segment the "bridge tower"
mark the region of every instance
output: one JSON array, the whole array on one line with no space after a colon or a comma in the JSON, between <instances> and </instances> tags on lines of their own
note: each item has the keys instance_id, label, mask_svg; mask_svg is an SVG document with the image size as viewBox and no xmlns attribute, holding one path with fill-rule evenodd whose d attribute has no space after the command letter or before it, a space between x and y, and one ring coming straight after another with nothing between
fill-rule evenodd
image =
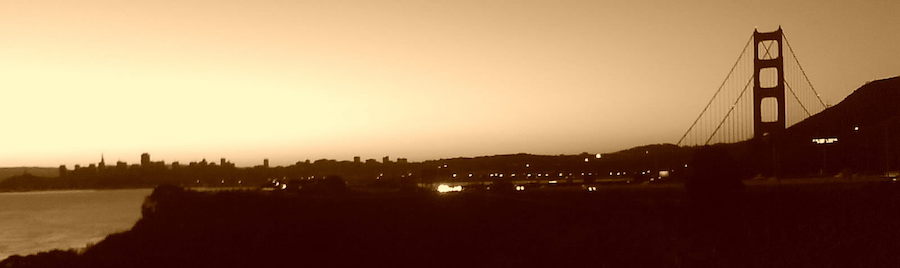
<instances>
[{"instance_id":1,"label":"bridge tower","mask_svg":"<svg viewBox=\"0 0 900 268\"><path fill-rule=\"evenodd\" d=\"M784 70L782 43L783 32L780 26L776 31L762 33L754 29L753 41L754 45L754 67L753 110L754 124L753 122L754 138L759 138L786 129ZM768 115L763 119L763 111L764 107Z\"/></svg>"}]
</instances>

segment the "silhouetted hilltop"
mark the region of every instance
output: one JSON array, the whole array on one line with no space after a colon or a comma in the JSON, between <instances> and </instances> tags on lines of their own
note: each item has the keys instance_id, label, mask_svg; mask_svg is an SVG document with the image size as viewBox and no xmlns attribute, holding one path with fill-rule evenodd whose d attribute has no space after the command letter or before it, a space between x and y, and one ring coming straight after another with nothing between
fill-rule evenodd
<instances>
[{"instance_id":1,"label":"silhouetted hilltop","mask_svg":"<svg viewBox=\"0 0 900 268\"><path fill-rule=\"evenodd\" d=\"M900 157L900 109L896 108L900 100L900 76L869 82L856 90L841 102L789 128L783 133L775 137L778 148L777 153L779 168L782 174L798 174L814 172L821 174L840 174L853 173L874 174L900 169Z\"/></svg>"},{"instance_id":2,"label":"silhouetted hilltop","mask_svg":"<svg viewBox=\"0 0 900 268\"><path fill-rule=\"evenodd\" d=\"M790 127L787 131L789 136L829 136L844 135L853 131L855 127L859 127L858 131L873 127L877 128L884 123L892 120L896 121L897 117L900 116L900 109L896 109L900 101L900 77L871 81L856 90L839 103L801 122Z\"/></svg>"},{"instance_id":3,"label":"silhouetted hilltop","mask_svg":"<svg viewBox=\"0 0 900 268\"><path fill-rule=\"evenodd\" d=\"M4 180L11 177L20 175L29 174L36 176L43 177L54 177L58 176L58 168L33 167L4 167L0 169L0 181Z\"/></svg>"}]
</instances>

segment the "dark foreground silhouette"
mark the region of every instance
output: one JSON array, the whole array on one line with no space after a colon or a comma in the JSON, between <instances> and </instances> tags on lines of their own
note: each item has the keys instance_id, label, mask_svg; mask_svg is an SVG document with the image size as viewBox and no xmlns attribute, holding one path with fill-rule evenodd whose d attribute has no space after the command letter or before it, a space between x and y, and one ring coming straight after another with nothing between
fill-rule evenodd
<instances>
[{"instance_id":1,"label":"dark foreground silhouette","mask_svg":"<svg viewBox=\"0 0 900 268\"><path fill-rule=\"evenodd\" d=\"M194 192L171 186L160 186L148 197L142 209L143 216L130 231L112 235L82 252L56 251L23 257L15 255L0 263L0 267L420 267L574 267L578 266L629 267L893 267L900 265L900 216L900 190L895 184L854 183L812 185L753 186L730 198L727 206L696 205L725 196L689 198L683 188L666 186L628 187L608 187L595 192L552 190L517 193L464 192L444 195L430 193L290 192ZM728 220L717 220L715 209L727 209Z\"/></svg>"}]
</instances>

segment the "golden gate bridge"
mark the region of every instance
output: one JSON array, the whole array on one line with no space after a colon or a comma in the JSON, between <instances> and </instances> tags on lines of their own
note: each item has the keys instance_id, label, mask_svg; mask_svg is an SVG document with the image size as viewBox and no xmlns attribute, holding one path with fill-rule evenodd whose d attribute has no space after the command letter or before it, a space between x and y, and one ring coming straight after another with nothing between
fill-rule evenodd
<instances>
[{"instance_id":1,"label":"golden gate bridge","mask_svg":"<svg viewBox=\"0 0 900 268\"><path fill-rule=\"evenodd\" d=\"M693 146L721 143L734 143L768 135L782 130L828 108L813 86L782 29L780 27L776 31L768 32L754 31L745 44L735 62L720 85L704 108L678 141L676 145ZM785 54L784 46L789 53Z\"/></svg>"}]
</instances>

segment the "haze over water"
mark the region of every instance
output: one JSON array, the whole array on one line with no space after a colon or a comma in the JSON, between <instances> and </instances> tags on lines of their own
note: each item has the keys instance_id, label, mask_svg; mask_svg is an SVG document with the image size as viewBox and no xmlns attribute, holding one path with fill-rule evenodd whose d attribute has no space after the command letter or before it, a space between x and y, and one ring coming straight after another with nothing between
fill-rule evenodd
<instances>
[{"instance_id":1,"label":"haze over water","mask_svg":"<svg viewBox=\"0 0 900 268\"><path fill-rule=\"evenodd\" d=\"M82 248L87 244L100 241L109 234L130 229L140 217L141 211L140 207L145 197L150 193L152 189L130 189L128 190L94 190L0 193L0 246L0 260L16 254L22 255L55 249Z\"/></svg>"}]
</instances>

